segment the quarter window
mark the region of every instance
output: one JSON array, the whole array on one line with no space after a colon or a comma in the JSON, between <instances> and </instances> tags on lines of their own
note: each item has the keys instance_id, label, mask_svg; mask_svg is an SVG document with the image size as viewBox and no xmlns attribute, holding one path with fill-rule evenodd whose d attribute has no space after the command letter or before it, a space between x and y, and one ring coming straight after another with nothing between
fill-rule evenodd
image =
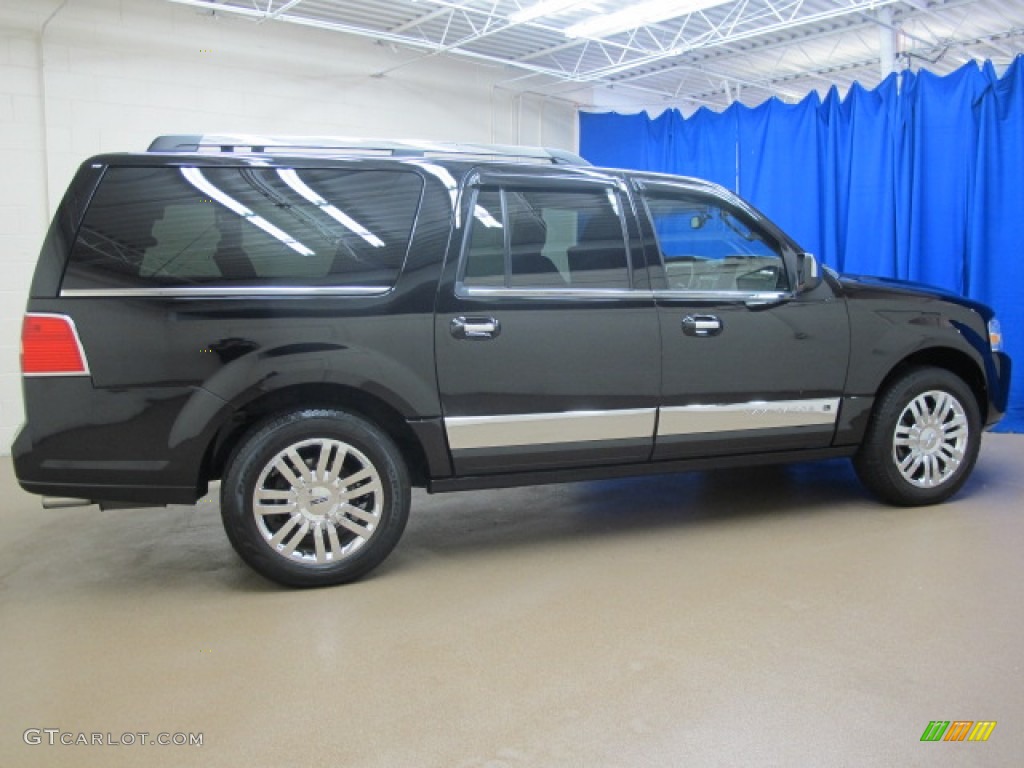
<instances>
[{"instance_id":1,"label":"quarter window","mask_svg":"<svg viewBox=\"0 0 1024 768\"><path fill-rule=\"evenodd\" d=\"M503 287L517 289L628 289L630 285L629 264L617 194L610 189L576 190L531 190L482 188L476 195L461 282L468 287Z\"/></svg>"},{"instance_id":2,"label":"quarter window","mask_svg":"<svg viewBox=\"0 0 1024 768\"><path fill-rule=\"evenodd\" d=\"M784 291L790 287L781 252L774 240L762 232L743 214L708 198L697 196L647 196L646 203L655 232L669 290L745 292Z\"/></svg>"},{"instance_id":3,"label":"quarter window","mask_svg":"<svg viewBox=\"0 0 1024 768\"><path fill-rule=\"evenodd\" d=\"M334 169L288 169L215 167L197 168L132 168L108 168L89 206L72 251L64 284L66 288L107 288L144 286L255 285L365 286L384 289L393 285L404 262L423 184L417 174L401 171L350 171Z\"/></svg>"}]
</instances>

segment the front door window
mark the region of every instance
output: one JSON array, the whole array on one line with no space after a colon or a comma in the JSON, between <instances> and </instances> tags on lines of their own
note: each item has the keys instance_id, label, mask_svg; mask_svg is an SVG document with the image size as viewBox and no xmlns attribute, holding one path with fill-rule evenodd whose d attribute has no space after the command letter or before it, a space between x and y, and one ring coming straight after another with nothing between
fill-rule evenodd
<instances>
[{"instance_id":1,"label":"front door window","mask_svg":"<svg viewBox=\"0 0 1024 768\"><path fill-rule=\"evenodd\" d=\"M705 197L681 195L667 196L652 195L646 201L663 261L668 290L708 292L742 292L787 291L790 287L780 250L774 240L755 227L740 213Z\"/></svg>"}]
</instances>

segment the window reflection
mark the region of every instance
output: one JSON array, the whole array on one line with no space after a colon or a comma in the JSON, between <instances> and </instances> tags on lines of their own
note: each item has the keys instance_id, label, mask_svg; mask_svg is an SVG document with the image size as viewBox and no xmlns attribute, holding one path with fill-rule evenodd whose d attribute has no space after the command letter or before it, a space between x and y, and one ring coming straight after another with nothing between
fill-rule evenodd
<instances>
[{"instance_id":1,"label":"window reflection","mask_svg":"<svg viewBox=\"0 0 1024 768\"><path fill-rule=\"evenodd\" d=\"M482 223L485 227L498 229L502 228L502 224L484 207L478 204L474 208L474 217Z\"/></svg>"},{"instance_id":2,"label":"window reflection","mask_svg":"<svg viewBox=\"0 0 1024 768\"><path fill-rule=\"evenodd\" d=\"M283 169L276 171L278 175L291 189L352 232L356 234L372 246L378 248L386 245L383 241L345 213L319 195L302 180L295 169Z\"/></svg>"},{"instance_id":3,"label":"window reflection","mask_svg":"<svg viewBox=\"0 0 1024 768\"><path fill-rule=\"evenodd\" d=\"M261 168L247 163L243 166L109 168L93 196L74 245L65 280L65 287L82 289L132 286L190 286L220 284L386 287L393 284L405 259L422 191L422 179L416 172L330 168L304 168L297 171L298 184L289 185L276 168ZM325 207L297 193L296 185L319 202L329 201L338 216L325 215Z\"/></svg>"},{"instance_id":4,"label":"window reflection","mask_svg":"<svg viewBox=\"0 0 1024 768\"><path fill-rule=\"evenodd\" d=\"M262 217L257 215L250 209L221 190L215 185L208 181L198 168L182 168L181 173L187 181L210 198L220 203L249 222L277 239L298 253L304 256L313 256L314 252L279 228Z\"/></svg>"}]
</instances>

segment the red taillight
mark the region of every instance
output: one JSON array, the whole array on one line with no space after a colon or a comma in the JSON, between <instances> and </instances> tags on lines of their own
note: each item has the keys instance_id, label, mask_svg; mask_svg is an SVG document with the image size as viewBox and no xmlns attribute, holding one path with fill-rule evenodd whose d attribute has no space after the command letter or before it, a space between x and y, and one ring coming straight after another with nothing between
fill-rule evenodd
<instances>
[{"instance_id":1,"label":"red taillight","mask_svg":"<svg viewBox=\"0 0 1024 768\"><path fill-rule=\"evenodd\" d=\"M84 353L72 319L63 315L27 313L23 322L21 342L21 353L22 373L26 376L55 375L89 375Z\"/></svg>"}]
</instances>

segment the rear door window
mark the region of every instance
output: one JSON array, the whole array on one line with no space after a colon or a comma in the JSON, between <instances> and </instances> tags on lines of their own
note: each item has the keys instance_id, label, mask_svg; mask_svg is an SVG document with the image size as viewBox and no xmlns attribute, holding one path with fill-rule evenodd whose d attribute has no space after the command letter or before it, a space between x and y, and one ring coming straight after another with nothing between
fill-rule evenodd
<instances>
[{"instance_id":1,"label":"rear door window","mask_svg":"<svg viewBox=\"0 0 1024 768\"><path fill-rule=\"evenodd\" d=\"M464 287L527 289L609 290L630 288L630 266L618 194L613 189L595 187L585 189L552 189L480 188L476 195L461 280Z\"/></svg>"},{"instance_id":2,"label":"rear door window","mask_svg":"<svg viewBox=\"0 0 1024 768\"><path fill-rule=\"evenodd\" d=\"M231 285L354 287L385 290L394 284L404 262L422 191L420 176L408 171L229 167L183 168L113 168L107 170L88 208L70 257L63 287L71 289Z\"/></svg>"}]
</instances>

